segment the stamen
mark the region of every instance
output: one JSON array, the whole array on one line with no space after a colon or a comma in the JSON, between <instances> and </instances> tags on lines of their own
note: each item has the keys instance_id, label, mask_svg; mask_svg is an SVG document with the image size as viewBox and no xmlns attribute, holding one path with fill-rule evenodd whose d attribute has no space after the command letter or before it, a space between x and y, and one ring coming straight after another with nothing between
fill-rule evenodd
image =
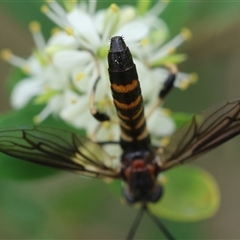
<instances>
[{"instance_id":1,"label":"stamen","mask_svg":"<svg viewBox=\"0 0 240 240\"><path fill-rule=\"evenodd\" d=\"M54 0L46 0L46 1L54 12L61 17L66 18L66 14L64 10L59 3Z\"/></svg>"},{"instance_id":2,"label":"stamen","mask_svg":"<svg viewBox=\"0 0 240 240\"><path fill-rule=\"evenodd\" d=\"M189 83L188 79L183 79L185 80L182 80L179 87L181 90L185 90L189 87Z\"/></svg>"},{"instance_id":3,"label":"stamen","mask_svg":"<svg viewBox=\"0 0 240 240\"><path fill-rule=\"evenodd\" d=\"M198 80L198 75L195 73L191 73L189 79L190 77L190 83L195 84Z\"/></svg>"},{"instance_id":4,"label":"stamen","mask_svg":"<svg viewBox=\"0 0 240 240\"><path fill-rule=\"evenodd\" d=\"M70 36L72 36L76 37L80 44L82 48L91 49L92 51L92 46L88 41L87 39L84 39L84 37L80 35L78 36L75 35L74 29L68 26L66 27L64 27L65 32Z\"/></svg>"},{"instance_id":5,"label":"stamen","mask_svg":"<svg viewBox=\"0 0 240 240\"><path fill-rule=\"evenodd\" d=\"M115 13L118 13L119 11L119 7L115 4L114 3L110 5L110 9Z\"/></svg>"},{"instance_id":6,"label":"stamen","mask_svg":"<svg viewBox=\"0 0 240 240\"><path fill-rule=\"evenodd\" d=\"M180 34L179 34L163 46L159 51L155 53L151 59L152 63L153 62L165 56L169 53L169 49L174 49L178 47L180 45L186 40L189 40L191 37L191 31L186 28L184 28Z\"/></svg>"},{"instance_id":7,"label":"stamen","mask_svg":"<svg viewBox=\"0 0 240 240\"><path fill-rule=\"evenodd\" d=\"M64 29L66 33L70 36L73 36L74 34L74 32L72 28L70 27L65 27Z\"/></svg>"},{"instance_id":8,"label":"stamen","mask_svg":"<svg viewBox=\"0 0 240 240\"><path fill-rule=\"evenodd\" d=\"M13 65L20 68L24 65L26 65L26 60L23 59L17 56L13 55L14 54L10 51L12 50L7 49L3 49L2 51L1 49L0 55L3 60L8 62Z\"/></svg>"},{"instance_id":9,"label":"stamen","mask_svg":"<svg viewBox=\"0 0 240 240\"><path fill-rule=\"evenodd\" d=\"M71 104L76 104L77 102L77 100L75 99L71 99Z\"/></svg>"},{"instance_id":10,"label":"stamen","mask_svg":"<svg viewBox=\"0 0 240 240\"><path fill-rule=\"evenodd\" d=\"M29 30L31 31L35 44L39 51L43 51L45 46L46 46L46 44L43 36L41 32L41 28L40 24L36 21L34 21L29 24Z\"/></svg>"},{"instance_id":11,"label":"stamen","mask_svg":"<svg viewBox=\"0 0 240 240\"><path fill-rule=\"evenodd\" d=\"M169 137L165 137L160 140L161 147L166 147L169 143L170 142L170 138Z\"/></svg>"},{"instance_id":12,"label":"stamen","mask_svg":"<svg viewBox=\"0 0 240 240\"><path fill-rule=\"evenodd\" d=\"M30 66L26 65L25 65L21 67L22 71L26 74L30 74L31 70L30 72Z\"/></svg>"},{"instance_id":13,"label":"stamen","mask_svg":"<svg viewBox=\"0 0 240 240\"><path fill-rule=\"evenodd\" d=\"M192 38L192 34L190 30L187 28L183 28L181 32L181 34L185 40L190 40Z\"/></svg>"},{"instance_id":14,"label":"stamen","mask_svg":"<svg viewBox=\"0 0 240 240\"><path fill-rule=\"evenodd\" d=\"M167 108L163 108L162 110L162 114L165 116L170 116L171 114L171 110Z\"/></svg>"},{"instance_id":15,"label":"stamen","mask_svg":"<svg viewBox=\"0 0 240 240\"><path fill-rule=\"evenodd\" d=\"M162 174L159 174L159 177L157 179L158 183L161 183L159 184L164 185L169 182L169 178Z\"/></svg>"},{"instance_id":16,"label":"stamen","mask_svg":"<svg viewBox=\"0 0 240 240\"><path fill-rule=\"evenodd\" d=\"M176 48L172 47L169 47L168 52L170 54L172 54L176 52Z\"/></svg>"},{"instance_id":17,"label":"stamen","mask_svg":"<svg viewBox=\"0 0 240 240\"><path fill-rule=\"evenodd\" d=\"M48 117L51 113L52 112L51 108L47 105L39 114L34 116L33 118L33 122L36 124L38 124Z\"/></svg>"},{"instance_id":18,"label":"stamen","mask_svg":"<svg viewBox=\"0 0 240 240\"><path fill-rule=\"evenodd\" d=\"M32 21L29 25L29 29L32 33L40 31L41 27L39 23L40 22L34 21Z\"/></svg>"},{"instance_id":19,"label":"stamen","mask_svg":"<svg viewBox=\"0 0 240 240\"><path fill-rule=\"evenodd\" d=\"M107 41L111 35L112 32L114 31L118 24L119 18L119 7L115 4L111 4L107 11L105 16L104 23L103 38L102 36L103 41Z\"/></svg>"},{"instance_id":20,"label":"stamen","mask_svg":"<svg viewBox=\"0 0 240 240\"><path fill-rule=\"evenodd\" d=\"M0 53L1 59L5 61L9 62L13 55L11 50L7 49L2 49Z\"/></svg>"},{"instance_id":21,"label":"stamen","mask_svg":"<svg viewBox=\"0 0 240 240\"><path fill-rule=\"evenodd\" d=\"M142 45L140 46L145 46L149 44L149 39L147 38L143 38L145 39L142 39L140 43Z\"/></svg>"},{"instance_id":22,"label":"stamen","mask_svg":"<svg viewBox=\"0 0 240 240\"><path fill-rule=\"evenodd\" d=\"M159 1L149 10L148 15L154 15L159 16L164 10L168 4L170 2L167 0L161 0L163 1Z\"/></svg>"},{"instance_id":23,"label":"stamen","mask_svg":"<svg viewBox=\"0 0 240 240\"><path fill-rule=\"evenodd\" d=\"M111 123L109 122L104 122L103 121L102 126L104 129L109 129L111 127Z\"/></svg>"},{"instance_id":24,"label":"stamen","mask_svg":"<svg viewBox=\"0 0 240 240\"><path fill-rule=\"evenodd\" d=\"M40 10L41 10L42 13L47 14L50 10L47 5L42 5Z\"/></svg>"},{"instance_id":25,"label":"stamen","mask_svg":"<svg viewBox=\"0 0 240 240\"><path fill-rule=\"evenodd\" d=\"M64 20L58 17L60 16L57 16L54 12L50 11L49 7L47 5L43 5L41 8L41 11L49 18L55 23L59 26L63 28L67 25L67 22L66 21L62 21Z\"/></svg>"},{"instance_id":26,"label":"stamen","mask_svg":"<svg viewBox=\"0 0 240 240\"><path fill-rule=\"evenodd\" d=\"M79 73L78 75L77 73L75 80L79 82L79 81L83 80L86 76L86 74L84 73Z\"/></svg>"},{"instance_id":27,"label":"stamen","mask_svg":"<svg viewBox=\"0 0 240 240\"><path fill-rule=\"evenodd\" d=\"M92 0L90 1L89 2L88 8L88 12L91 16L92 15L95 13L96 9L96 5L97 1L96 0Z\"/></svg>"},{"instance_id":28,"label":"stamen","mask_svg":"<svg viewBox=\"0 0 240 240\"><path fill-rule=\"evenodd\" d=\"M62 2L64 6L66 11L69 12L71 12L75 7L76 9L77 0L67 0L69 1L64 1Z\"/></svg>"},{"instance_id":29,"label":"stamen","mask_svg":"<svg viewBox=\"0 0 240 240\"><path fill-rule=\"evenodd\" d=\"M60 33L61 31L58 27L54 27L51 31L51 34L54 35Z\"/></svg>"},{"instance_id":30,"label":"stamen","mask_svg":"<svg viewBox=\"0 0 240 240\"><path fill-rule=\"evenodd\" d=\"M109 142L110 141L113 141L114 140L114 136L113 133L109 133L107 138Z\"/></svg>"}]
</instances>

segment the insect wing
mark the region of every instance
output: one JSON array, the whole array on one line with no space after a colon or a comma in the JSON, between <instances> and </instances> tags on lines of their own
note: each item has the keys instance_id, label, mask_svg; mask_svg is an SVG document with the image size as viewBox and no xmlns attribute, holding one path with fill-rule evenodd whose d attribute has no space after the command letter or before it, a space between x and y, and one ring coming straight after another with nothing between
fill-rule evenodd
<instances>
[{"instance_id":1,"label":"insect wing","mask_svg":"<svg viewBox=\"0 0 240 240\"><path fill-rule=\"evenodd\" d=\"M100 177L111 177L115 178L118 177L118 171L112 167L113 163L109 155L105 152L101 146L84 137L68 131L58 129L43 127L20 127L18 128L2 128L0 131L0 151L4 153L20 159L65 170L75 171L85 176Z\"/></svg>"},{"instance_id":2,"label":"insect wing","mask_svg":"<svg viewBox=\"0 0 240 240\"><path fill-rule=\"evenodd\" d=\"M169 145L164 149L163 156L163 162L162 169L165 170L171 167L194 159L200 155L218 146L228 140L232 138L240 133L240 97L221 104L219 104L204 111L200 114L194 116L191 121L187 123L182 127L172 136Z\"/></svg>"}]
</instances>

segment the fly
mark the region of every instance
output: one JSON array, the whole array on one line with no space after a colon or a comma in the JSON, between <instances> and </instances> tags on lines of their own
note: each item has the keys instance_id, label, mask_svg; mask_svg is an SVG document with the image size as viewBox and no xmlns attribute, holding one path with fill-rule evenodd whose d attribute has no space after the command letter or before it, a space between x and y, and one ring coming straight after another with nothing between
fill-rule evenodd
<instances>
[{"instance_id":1,"label":"fly","mask_svg":"<svg viewBox=\"0 0 240 240\"><path fill-rule=\"evenodd\" d=\"M72 132L53 128L35 126L4 128L0 128L0 151L4 153L20 159L64 170L76 172L84 176L104 178L121 179L124 183L123 195L129 204L139 203L143 204L135 219L126 239L132 240L144 213L148 214L168 240L175 239L158 218L148 210L148 203L158 201L162 198L163 188L157 181L159 174L173 167L193 160L203 154L234 137L240 133L240 97L217 105L204 111L200 114L196 115L173 135L167 147L163 148L157 148L151 144L150 136L147 129L142 96L136 68L133 62L131 54L122 37L116 36L111 39L110 49L108 54L109 74L114 105L118 116L121 134L119 143L122 149L122 153L118 167L114 166L111 157L105 152L103 145L112 142L98 143ZM156 103L159 104L171 90L176 76L176 70L173 66L163 88L159 93ZM98 121L111 121L111 117L94 109L94 95L99 79L97 79L93 88L91 100L91 113Z\"/></svg>"}]
</instances>

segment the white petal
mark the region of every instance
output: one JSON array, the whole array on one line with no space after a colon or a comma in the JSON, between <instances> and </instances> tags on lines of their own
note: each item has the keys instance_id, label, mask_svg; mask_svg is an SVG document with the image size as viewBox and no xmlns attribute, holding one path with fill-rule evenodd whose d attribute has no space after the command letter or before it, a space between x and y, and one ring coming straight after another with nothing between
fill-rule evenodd
<instances>
[{"instance_id":1,"label":"white petal","mask_svg":"<svg viewBox=\"0 0 240 240\"><path fill-rule=\"evenodd\" d=\"M119 23L119 26L123 26L123 25L127 24L135 19L137 15L136 8L135 8L132 6L126 6L122 8L121 11Z\"/></svg>"},{"instance_id":2,"label":"white petal","mask_svg":"<svg viewBox=\"0 0 240 240\"><path fill-rule=\"evenodd\" d=\"M43 91L42 87L43 83L42 79L36 78L27 78L22 80L14 87L14 88L11 94L11 99L10 97L11 104L13 107L14 108L19 109L25 106L31 99L32 98L37 95Z\"/></svg>"},{"instance_id":3,"label":"white petal","mask_svg":"<svg viewBox=\"0 0 240 240\"><path fill-rule=\"evenodd\" d=\"M37 74L41 74L43 70L43 68L40 62L36 57L32 55L32 57L31 55L27 61L27 66L29 69L31 75Z\"/></svg>"},{"instance_id":4,"label":"white petal","mask_svg":"<svg viewBox=\"0 0 240 240\"><path fill-rule=\"evenodd\" d=\"M148 31L148 27L144 24L138 21L134 21L134 22L129 23L125 25L117 31L115 35L122 36L124 37L126 41L130 48L131 45L131 42L135 42L140 41L144 38L147 37Z\"/></svg>"},{"instance_id":5,"label":"white petal","mask_svg":"<svg viewBox=\"0 0 240 240\"><path fill-rule=\"evenodd\" d=\"M71 36L70 36L65 32L59 32L57 33L52 35L48 41L48 42L47 46L50 47L48 46L56 45L68 47L74 47L74 49L77 45L77 41L75 37Z\"/></svg>"},{"instance_id":6,"label":"white petal","mask_svg":"<svg viewBox=\"0 0 240 240\"><path fill-rule=\"evenodd\" d=\"M98 46L100 42L100 39L97 33L97 31L94 25L94 23L91 16L83 11L79 9L74 9L72 12L67 15L67 18L74 30L81 35L82 35L82 37L86 39L94 45L96 46L97 45Z\"/></svg>"},{"instance_id":7,"label":"white petal","mask_svg":"<svg viewBox=\"0 0 240 240\"><path fill-rule=\"evenodd\" d=\"M84 96L80 96L73 92L69 91L68 90L65 94L65 103L63 103L64 107L62 109L59 114L62 119L75 126L75 127L82 128L86 128L87 123L88 125L88 120L90 116L90 113L88 103L88 97Z\"/></svg>"},{"instance_id":8,"label":"white petal","mask_svg":"<svg viewBox=\"0 0 240 240\"><path fill-rule=\"evenodd\" d=\"M95 15L94 17L93 15L93 19L95 27L98 33L101 34L103 33L104 25L104 20L106 11L104 10L99 10Z\"/></svg>"},{"instance_id":9,"label":"white petal","mask_svg":"<svg viewBox=\"0 0 240 240\"><path fill-rule=\"evenodd\" d=\"M173 120L169 117L163 114L161 110L162 109L156 109L152 115L149 118L147 122L148 127L150 134L160 137L171 135L175 130L175 124Z\"/></svg>"},{"instance_id":10,"label":"white petal","mask_svg":"<svg viewBox=\"0 0 240 240\"><path fill-rule=\"evenodd\" d=\"M134 59L134 61L136 65L140 83L142 93L144 101L151 101L149 100L153 98L156 99L157 97L157 95L161 87L161 86L157 80L153 77L152 78L152 73L150 69L144 64L140 61L136 59Z\"/></svg>"},{"instance_id":11,"label":"white petal","mask_svg":"<svg viewBox=\"0 0 240 240\"><path fill-rule=\"evenodd\" d=\"M103 124L99 131L97 133L96 139L99 141L118 141L120 138L120 128L118 124L107 123L106 121L106 125Z\"/></svg>"},{"instance_id":12,"label":"white petal","mask_svg":"<svg viewBox=\"0 0 240 240\"><path fill-rule=\"evenodd\" d=\"M67 50L63 50L56 53L53 57L53 64L57 67L64 69L69 69L74 68L77 64L83 65L89 62L89 61L93 61L92 57L90 53L86 51Z\"/></svg>"}]
</instances>

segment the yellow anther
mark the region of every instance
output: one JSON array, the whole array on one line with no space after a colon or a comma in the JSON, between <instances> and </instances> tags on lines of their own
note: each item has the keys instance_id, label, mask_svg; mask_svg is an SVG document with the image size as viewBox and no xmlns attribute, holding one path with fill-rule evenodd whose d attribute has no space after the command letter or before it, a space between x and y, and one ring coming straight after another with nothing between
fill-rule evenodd
<instances>
[{"instance_id":1,"label":"yellow anther","mask_svg":"<svg viewBox=\"0 0 240 240\"><path fill-rule=\"evenodd\" d=\"M38 23L40 22L34 21L32 21L29 25L29 29L32 33L40 31L41 27L42 26Z\"/></svg>"},{"instance_id":2,"label":"yellow anther","mask_svg":"<svg viewBox=\"0 0 240 240\"><path fill-rule=\"evenodd\" d=\"M54 35L59 33L60 31L61 30L57 27L55 27L51 30L51 34Z\"/></svg>"},{"instance_id":3,"label":"yellow anther","mask_svg":"<svg viewBox=\"0 0 240 240\"><path fill-rule=\"evenodd\" d=\"M166 137L165 137L161 139L160 144L161 142L161 147L165 147L169 144L170 140L170 138Z\"/></svg>"},{"instance_id":4,"label":"yellow anther","mask_svg":"<svg viewBox=\"0 0 240 240\"><path fill-rule=\"evenodd\" d=\"M191 39L192 35L191 31L187 28L183 28L181 31L181 34L185 40L187 40Z\"/></svg>"},{"instance_id":5,"label":"yellow anther","mask_svg":"<svg viewBox=\"0 0 240 240\"><path fill-rule=\"evenodd\" d=\"M108 136L108 140L111 141L113 141L114 137L114 136L111 132Z\"/></svg>"},{"instance_id":6,"label":"yellow anther","mask_svg":"<svg viewBox=\"0 0 240 240\"><path fill-rule=\"evenodd\" d=\"M195 73L191 73L190 76L190 81L193 85L194 84L198 81L198 75Z\"/></svg>"},{"instance_id":7,"label":"yellow anther","mask_svg":"<svg viewBox=\"0 0 240 240\"><path fill-rule=\"evenodd\" d=\"M46 14L47 13L50 11L48 6L46 5L42 5L40 9L42 13Z\"/></svg>"},{"instance_id":8,"label":"yellow anther","mask_svg":"<svg viewBox=\"0 0 240 240\"><path fill-rule=\"evenodd\" d=\"M180 84L180 89L182 90L186 90L189 86L189 81L187 80L183 80Z\"/></svg>"},{"instance_id":9,"label":"yellow anther","mask_svg":"<svg viewBox=\"0 0 240 240\"><path fill-rule=\"evenodd\" d=\"M13 55L11 51L12 50L6 49L2 49L0 53L1 59L5 61L9 61Z\"/></svg>"},{"instance_id":10,"label":"yellow anther","mask_svg":"<svg viewBox=\"0 0 240 240\"><path fill-rule=\"evenodd\" d=\"M163 185L167 183L169 180L169 178L162 174L161 174L159 178L158 176L158 182Z\"/></svg>"},{"instance_id":11,"label":"yellow anther","mask_svg":"<svg viewBox=\"0 0 240 240\"><path fill-rule=\"evenodd\" d=\"M33 117L33 121L35 124L39 124L41 121L40 117L37 115Z\"/></svg>"},{"instance_id":12,"label":"yellow anther","mask_svg":"<svg viewBox=\"0 0 240 240\"><path fill-rule=\"evenodd\" d=\"M80 74L77 74L75 79L77 80L75 81L80 81L84 79L86 75L85 73L79 73Z\"/></svg>"},{"instance_id":13,"label":"yellow anther","mask_svg":"<svg viewBox=\"0 0 240 240\"><path fill-rule=\"evenodd\" d=\"M172 115L171 114L171 110L167 108L163 108L162 111L163 115L168 116Z\"/></svg>"},{"instance_id":14,"label":"yellow anther","mask_svg":"<svg viewBox=\"0 0 240 240\"><path fill-rule=\"evenodd\" d=\"M143 38L145 39L142 39L140 44L142 45L140 46L147 46L145 45L149 44L149 39L148 38Z\"/></svg>"},{"instance_id":15,"label":"yellow anther","mask_svg":"<svg viewBox=\"0 0 240 240\"><path fill-rule=\"evenodd\" d=\"M74 32L72 28L70 27L65 27L64 29L66 33L70 36L74 35Z\"/></svg>"},{"instance_id":16,"label":"yellow anther","mask_svg":"<svg viewBox=\"0 0 240 240\"><path fill-rule=\"evenodd\" d=\"M71 99L71 104L76 104L77 100L75 99Z\"/></svg>"},{"instance_id":17,"label":"yellow anther","mask_svg":"<svg viewBox=\"0 0 240 240\"><path fill-rule=\"evenodd\" d=\"M21 67L22 71L26 74L29 74L30 72L30 67L27 65L25 65Z\"/></svg>"},{"instance_id":18,"label":"yellow anther","mask_svg":"<svg viewBox=\"0 0 240 240\"><path fill-rule=\"evenodd\" d=\"M105 177L104 179L103 177L103 181L108 184L112 183L113 182L113 178L109 178Z\"/></svg>"},{"instance_id":19,"label":"yellow anther","mask_svg":"<svg viewBox=\"0 0 240 240\"><path fill-rule=\"evenodd\" d=\"M111 124L110 122L103 122L102 125L103 128L108 129L110 128Z\"/></svg>"},{"instance_id":20,"label":"yellow anther","mask_svg":"<svg viewBox=\"0 0 240 240\"><path fill-rule=\"evenodd\" d=\"M168 49L168 53L171 54L175 53L176 52L176 48L172 47L169 47Z\"/></svg>"},{"instance_id":21,"label":"yellow anther","mask_svg":"<svg viewBox=\"0 0 240 240\"><path fill-rule=\"evenodd\" d=\"M45 84L44 87L44 91L47 91L45 92L50 91L50 86L47 84Z\"/></svg>"},{"instance_id":22,"label":"yellow anther","mask_svg":"<svg viewBox=\"0 0 240 240\"><path fill-rule=\"evenodd\" d=\"M119 11L119 7L117 5L113 3L113 4L110 5L110 9L115 13L117 13Z\"/></svg>"}]
</instances>

